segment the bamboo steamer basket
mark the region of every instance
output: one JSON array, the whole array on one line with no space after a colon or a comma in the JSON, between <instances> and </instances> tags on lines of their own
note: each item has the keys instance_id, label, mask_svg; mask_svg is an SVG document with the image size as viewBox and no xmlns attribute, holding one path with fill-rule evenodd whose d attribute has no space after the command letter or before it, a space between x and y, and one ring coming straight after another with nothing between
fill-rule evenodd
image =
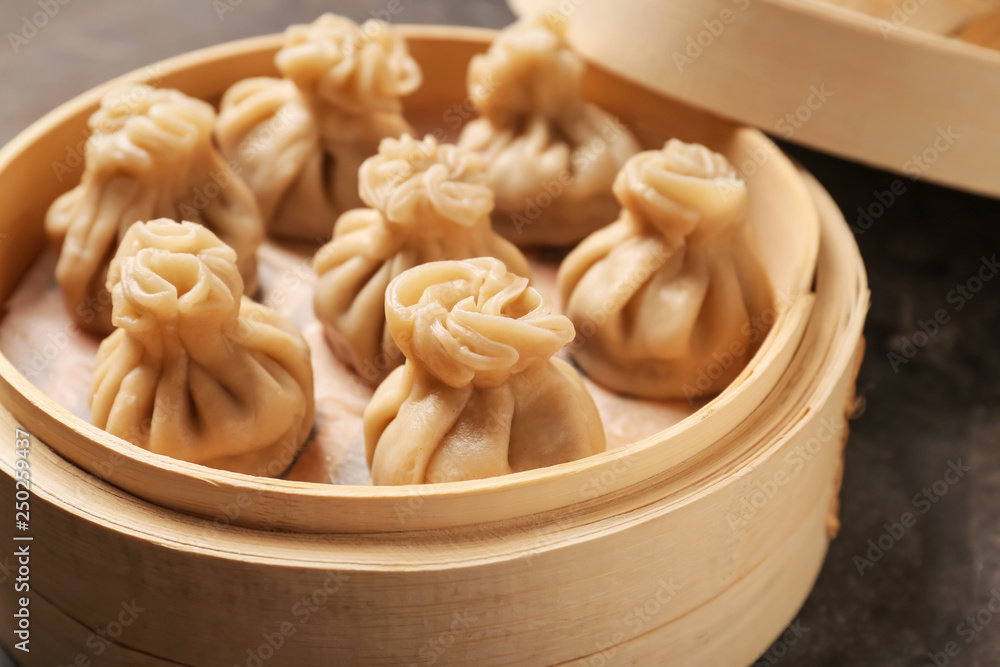
<instances>
[{"instance_id":1,"label":"bamboo steamer basket","mask_svg":"<svg viewBox=\"0 0 1000 667\"><path fill-rule=\"evenodd\" d=\"M661 3L608 3L573 0L511 0L510 5L522 13L551 12L553 18L568 17L568 39L579 52L625 77L694 106L751 125L812 148L908 176L993 197L1000 196L1000 115L994 112L1000 105L1000 52L943 35L997 5L994 0L889 1L885 0L677 0ZM989 44L988 36L976 35L973 40ZM901 17L892 13L904 6Z\"/></svg>"},{"instance_id":2,"label":"bamboo steamer basket","mask_svg":"<svg viewBox=\"0 0 1000 667\"><path fill-rule=\"evenodd\" d=\"M23 656L25 666L71 664L82 655L102 665L469 665L649 664L669 660L688 665L747 665L777 636L796 612L812 586L837 525L837 497L868 299L864 269L851 234L834 203L811 177L797 169L760 134L661 97L606 71L591 67L585 82L586 96L646 132L706 143L745 167L765 262L782 296L775 323L750 365L725 392L676 426L628 447L560 466L487 480L416 487L343 487L249 477L176 461L138 449L77 419L34 387L0 354L0 423L12 439L17 425L32 433L32 652ZM0 153L0 235L0 296L7 296L45 244L41 220L59 190L49 167L78 136L104 90L138 73L85 94L41 120ZM407 112L433 120L464 98L465 68L472 54L483 51L496 33L472 28L406 27L412 53L428 74L423 88L407 100ZM271 74L280 35L202 50L161 64L162 85L211 100L240 78ZM0 452L0 503L14 503L15 452L6 445ZM139 609L110 644L103 641L126 605ZM13 613L17 596L7 586L0 597L2 613Z\"/></svg>"},{"instance_id":3,"label":"bamboo steamer basket","mask_svg":"<svg viewBox=\"0 0 1000 667\"><path fill-rule=\"evenodd\" d=\"M905 5L893 0L825 0L840 6L867 14L883 21L905 24L909 27L943 35L953 34L977 19L1000 7L998 0L939 0L935 2Z\"/></svg>"}]
</instances>

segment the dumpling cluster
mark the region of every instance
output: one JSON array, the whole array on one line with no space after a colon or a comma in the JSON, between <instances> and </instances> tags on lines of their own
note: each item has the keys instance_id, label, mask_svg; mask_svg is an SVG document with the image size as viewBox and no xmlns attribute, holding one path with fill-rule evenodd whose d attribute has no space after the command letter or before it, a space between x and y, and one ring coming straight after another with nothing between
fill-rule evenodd
<instances>
[{"instance_id":1,"label":"dumpling cluster","mask_svg":"<svg viewBox=\"0 0 1000 667\"><path fill-rule=\"evenodd\" d=\"M595 404L573 367L552 356L574 338L573 326L567 318L553 313L551 305L523 277L510 272L498 259L480 258L471 260L432 262L406 271L391 282L384 300L389 331L406 357L405 365L395 370L378 388L364 415L364 432L368 459L375 485L413 484L478 479L562 463L604 451L605 435Z\"/></svg>"},{"instance_id":2,"label":"dumpling cluster","mask_svg":"<svg viewBox=\"0 0 1000 667\"><path fill-rule=\"evenodd\" d=\"M223 153L237 163L257 197L269 231L278 236L311 241L328 238L332 223L340 213L362 205L358 195L357 171L364 160L377 152L380 140L413 131L403 116L400 98L418 88L422 79L420 69L408 52L405 40L383 22L371 20L359 25L344 17L327 13L308 25L292 25L286 32L284 46L274 58L283 79L261 77L244 80L231 87L223 96L216 134Z\"/></svg>"},{"instance_id":3,"label":"dumpling cluster","mask_svg":"<svg viewBox=\"0 0 1000 667\"><path fill-rule=\"evenodd\" d=\"M521 20L500 33L486 54L474 56L468 71L469 96L483 117L465 126L458 144L482 154L487 164L488 182L497 195L493 223L504 236L521 245L564 245L574 243L615 219L619 209L610 189L617 173L627 159L641 149L634 136L616 118L584 100L580 91L584 62L564 41L564 23L547 23L541 16Z\"/></svg>"},{"instance_id":4,"label":"dumpling cluster","mask_svg":"<svg viewBox=\"0 0 1000 667\"><path fill-rule=\"evenodd\" d=\"M243 286L234 251L202 225L163 219L132 225L124 237L108 273L107 287L112 296L115 332L99 345L91 391L92 423L149 451L209 466L252 474L276 476L286 469L311 432L314 416L313 380L309 349L298 330L281 315L242 296Z\"/></svg>"},{"instance_id":5,"label":"dumpling cluster","mask_svg":"<svg viewBox=\"0 0 1000 667\"><path fill-rule=\"evenodd\" d=\"M481 156L450 144L440 144L430 135L419 141L405 134L400 140L384 139L377 155L364 162L359 174L361 199L371 208L350 210L337 219L333 238L315 256L315 269L319 277L314 296L315 311L336 354L369 383L376 384L403 360L386 326L384 301L388 284L403 271L427 262L488 256L500 259L515 274L527 277L531 269L520 250L491 230L489 215L493 207L493 193L486 184Z\"/></svg>"},{"instance_id":6,"label":"dumpling cluster","mask_svg":"<svg viewBox=\"0 0 1000 667\"><path fill-rule=\"evenodd\" d=\"M236 251L237 264L248 292L255 291L257 283L257 250L264 237L264 226L252 192L212 145L212 129L217 117L211 105L176 91L137 85L113 90L102 99L101 107L88 120L93 132L85 148L85 170L79 185L57 199L49 208L44 225L49 238L61 248L56 273L68 310L82 327L104 335L111 331L111 303L105 288L108 266L122 237L133 223L163 217L178 221L187 220L204 224Z\"/></svg>"},{"instance_id":7,"label":"dumpling cluster","mask_svg":"<svg viewBox=\"0 0 1000 667\"><path fill-rule=\"evenodd\" d=\"M256 252L266 231L296 240L332 237L316 255L315 313L335 354L361 378L378 387L364 414L364 445L374 484L391 485L480 479L576 460L605 450L605 434L596 405L576 369L554 356L566 347L592 379L619 393L654 399L696 398L719 392L739 374L758 346L774 295L746 224L747 186L723 155L672 139L661 150L641 152L632 133L580 95L583 62L565 43L562 25L527 18L501 33L488 52L471 60L467 84L482 117L465 127L458 146L413 136L399 99L419 87L422 73L399 35L377 20L360 25L328 13L311 24L290 26L275 60L283 78L250 78L229 88L219 112L177 91L131 86L110 93L93 116L82 183L50 206L45 228L61 250L56 272L69 310L90 330L112 333L100 345L90 394L93 424L151 451L223 469L274 477L286 470L311 433L315 412L310 348L291 321L243 296L257 287ZM562 261L557 280L566 315L560 315L530 283L530 265L521 251L500 233L524 245L566 245L585 239Z\"/></svg>"},{"instance_id":8,"label":"dumpling cluster","mask_svg":"<svg viewBox=\"0 0 1000 667\"><path fill-rule=\"evenodd\" d=\"M657 399L695 398L719 392L741 372L764 336L765 312L773 306L773 292L745 223L748 195L745 183L725 157L699 145L670 140L661 150L644 152L630 159L615 181L614 192L624 208L618 221L588 237L566 257L559 269L558 282L565 310L579 332L571 353L588 375L610 388L625 394Z\"/></svg>"}]
</instances>

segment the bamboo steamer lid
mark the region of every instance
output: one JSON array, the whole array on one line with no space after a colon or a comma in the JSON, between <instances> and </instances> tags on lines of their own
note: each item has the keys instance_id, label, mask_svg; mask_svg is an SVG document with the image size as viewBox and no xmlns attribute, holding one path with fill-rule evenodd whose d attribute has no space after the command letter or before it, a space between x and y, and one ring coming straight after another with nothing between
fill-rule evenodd
<instances>
[{"instance_id":1,"label":"bamboo steamer lid","mask_svg":"<svg viewBox=\"0 0 1000 667\"><path fill-rule=\"evenodd\" d=\"M24 665L72 664L81 654L94 664L224 666L235 664L330 665L448 664L471 665L658 664L667 656L685 665L748 665L785 628L812 587L836 526L843 448L853 402L868 296L865 272L852 234L829 196L759 133L672 101L597 68L585 79L586 96L638 126L713 146L733 158L760 157L748 182L755 216L768 236L771 274L788 296L759 354L729 389L682 423L617 452L503 478L424 487L344 487L255 478L218 471L148 453L85 424L37 390L0 353L0 430L11 435L18 426L31 430L33 624L35 641ZM41 217L60 186L44 175L68 142L75 141L104 86L51 113L0 152L0 235L0 294L6 298L43 246ZM464 69L472 54L483 51L496 33L461 28L407 27L411 50L424 68L435 72L412 102L440 123L443 110L464 99ZM214 47L163 63L163 84L211 100L238 78L271 74L280 38L273 36ZM0 448L0 503L14 504L18 463L12 447ZM94 653L95 638L126 616L117 641ZM12 586L0 590L0 612L11 615L19 604ZM0 531L9 544L17 531L10 521ZM0 640L11 651L12 636Z\"/></svg>"},{"instance_id":2,"label":"bamboo steamer lid","mask_svg":"<svg viewBox=\"0 0 1000 667\"><path fill-rule=\"evenodd\" d=\"M950 36L979 14L997 6L994 1L890 2L879 0L676 0L669 2L582 2L578 0L510 0L517 13L547 12L555 20L567 19L569 42L589 59L622 76L694 106L754 126L793 142L897 173L993 197L1000 197L1000 90L1000 53Z\"/></svg>"}]
</instances>

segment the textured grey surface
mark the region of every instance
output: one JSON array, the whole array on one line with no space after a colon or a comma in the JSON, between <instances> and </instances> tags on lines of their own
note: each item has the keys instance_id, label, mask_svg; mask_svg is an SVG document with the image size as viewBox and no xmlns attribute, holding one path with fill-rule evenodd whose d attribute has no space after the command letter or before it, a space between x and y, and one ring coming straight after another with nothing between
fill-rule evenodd
<instances>
[{"instance_id":1,"label":"textured grey surface","mask_svg":"<svg viewBox=\"0 0 1000 667\"><path fill-rule=\"evenodd\" d=\"M124 2L109 0L42 0L59 7L47 24L25 43L15 39L13 44L8 33L21 33L32 16L41 11L38 0L1 0L0 5L0 81L4 90L0 142L5 142L44 113L84 91L111 78L165 58L226 41L282 31L289 24L311 21L324 11L333 11L361 21L386 11L388 0L346 0L322 2L317 0L191 0ZM503 2L482 0L399 0L402 10L391 19L400 23L460 24L500 28L515 18Z\"/></svg>"},{"instance_id":2,"label":"textured grey surface","mask_svg":"<svg viewBox=\"0 0 1000 667\"><path fill-rule=\"evenodd\" d=\"M841 536L834 541L816 587L797 619L798 632L775 644L759 664L916 667L944 662L946 648L958 649L947 665L1000 665L1000 622L981 624L993 613L986 611L975 625L961 626L966 617L975 617L1000 587L1000 458L996 449L1000 434L1000 345L1000 280L986 282L970 300L953 291L977 274L986 259L1000 252L1000 203L904 179L905 191L857 237L870 274L873 300L867 328L868 350L858 387L868 406L864 415L855 422L846 452ZM288 23L308 21L327 9L362 19L387 7L385 0L331 2L227 0L233 10L219 14L219 4L204 0L123 3L106 0L71 0L15 53L8 34L22 29L24 18L40 11L38 1L4 0L0 7L0 26L5 37L0 47L0 142L4 142L54 106L107 79L171 55L229 40L282 30ZM852 224L858 222L858 207L870 208L898 177L799 149L788 147L829 188ZM399 22L461 24L500 27L513 18L503 3L478 0L403 0ZM861 574L855 556L861 557L907 511L916 519L915 525L881 542L891 548ZM905 345L940 308L949 320L917 350ZM953 485L944 481L950 464L970 467ZM936 484L947 491L936 503L917 496ZM915 353L894 370L888 353Z\"/></svg>"},{"instance_id":3,"label":"textured grey surface","mask_svg":"<svg viewBox=\"0 0 1000 667\"><path fill-rule=\"evenodd\" d=\"M868 350L858 383L867 411L854 423L846 454L841 536L833 542L818 584L799 617L811 630L789 664L826 666L887 665L902 667L934 665L927 653L935 654L938 664L990 666L1000 664L1000 622L989 609L974 619L1000 588L1000 459L997 448L1000 437L1000 344L1000 278L984 282L977 294L975 277L1000 256L1000 203L903 178L906 191L857 238L868 269L873 297L866 330ZM790 149L828 188L852 224L860 228L858 208L869 208L899 177L795 148ZM866 558L870 539L876 543L908 511L917 522L900 536L881 540L891 548L870 567L854 558ZM926 339L918 333L940 309L948 321ZM969 469L960 478L949 472L952 463ZM949 641L959 653L943 663ZM905 364L889 354L912 355ZM958 286L966 286L971 299L963 295Z\"/></svg>"}]
</instances>

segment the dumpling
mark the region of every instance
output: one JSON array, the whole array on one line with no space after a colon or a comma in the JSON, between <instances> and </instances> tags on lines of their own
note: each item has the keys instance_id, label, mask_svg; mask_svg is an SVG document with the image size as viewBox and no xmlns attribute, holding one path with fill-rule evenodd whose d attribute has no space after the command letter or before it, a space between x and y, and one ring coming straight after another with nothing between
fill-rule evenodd
<instances>
[{"instance_id":1,"label":"dumpling","mask_svg":"<svg viewBox=\"0 0 1000 667\"><path fill-rule=\"evenodd\" d=\"M113 322L118 329L99 345L91 391L91 419L95 425L149 451L208 466L251 474L275 476L287 469L310 433L314 419L313 380L309 348L296 328L285 317L244 297L235 252L204 227L188 222L178 223L163 219L134 225L127 231L108 274L108 287L113 299Z\"/></svg>"},{"instance_id":2,"label":"dumpling","mask_svg":"<svg viewBox=\"0 0 1000 667\"><path fill-rule=\"evenodd\" d=\"M133 223L162 217L203 223L236 251L238 267L249 294L257 288L257 250L264 238L264 225L252 193L213 146L211 133L216 116L213 106L177 91L136 85L115 89L103 97L100 108L88 119L92 133L85 148L85 169L80 184L57 199L48 210L44 226L50 239L61 247L56 273L68 310L81 327L104 335L111 331L111 300L105 288L108 266L123 235Z\"/></svg>"},{"instance_id":3,"label":"dumpling","mask_svg":"<svg viewBox=\"0 0 1000 667\"><path fill-rule=\"evenodd\" d=\"M368 382L375 385L403 360L386 327L384 305L385 291L391 280L407 269L426 262L488 256L499 258L517 275L528 277L531 271L523 253L492 230L488 216L493 207L493 194L485 184L482 160L478 155L449 144L440 144L430 135L420 142L405 134L400 140L384 139L377 155L366 161L360 171L360 196L370 208L350 210L337 219L333 239L316 253L315 266L318 278L314 296L314 309L337 356Z\"/></svg>"},{"instance_id":4,"label":"dumpling","mask_svg":"<svg viewBox=\"0 0 1000 667\"><path fill-rule=\"evenodd\" d=\"M584 101L580 91L584 63L564 40L564 24L535 17L521 20L501 32L486 54L474 56L468 70L468 94L482 116L465 127L458 144L482 154L487 162L489 183L496 193L497 206L492 219L497 231L520 245L569 245L613 221L620 210L611 193L612 182L626 160L641 149L631 132L615 117Z\"/></svg>"},{"instance_id":5,"label":"dumpling","mask_svg":"<svg viewBox=\"0 0 1000 667\"><path fill-rule=\"evenodd\" d=\"M570 352L591 378L620 393L655 399L695 398L719 392L741 372L773 322L773 291L746 224L747 188L726 158L702 146L671 140L661 150L644 152L630 159L615 181L614 192L624 208L618 221L588 237L564 259L557 275L565 312L579 332Z\"/></svg>"},{"instance_id":6,"label":"dumpling","mask_svg":"<svg viewBox=\"0 0 1000 667\"><path fill-rule=\"evenodd\" d=\"M283 78L251 78L235 84L223 96L216 132L222 152L237 163L256 195L269 231L278 236L313 242L329 238L332 224L340 213L359 206L357 172L363 160L376 153L380 141L386 137L398 137L413 130L402 115L401 97L416 90L423 79L419 67L409 54L404 38L381 21L369 20L362 25L333 14L325 14L311 24L288 27L283 47L274 58Z\"/></svg>"},{"instance_id":7,"label":"dumpling","mask_svg":"<svg viewBox=\"0 0 1000 667\"><path fill-rule=\"evenodd\" d=\"M395 370L378 388L364 414L364 433L368 463L376 486L479 479L567 462L605 451L605 435L597 407L575 369L553 355L574 338L573 326L566 317L552 313L552 305L521 276L508 272L502 262L491 257L468 260L433 262L406 271L392 281L384 298L389 330L407 358L405 365Z\"/></svg>"},{"instance_id":8,"label":"dumpling","mask_svg":"<svg viewBox=\"0 0 1000 667\"><path fill-rule=\"evenodd\" d=\"M986 13L971 21L959 31L958 38L967 42L1000 51L1000 5L996 10L990 13Z\"/></svg>"}]
</instances>

